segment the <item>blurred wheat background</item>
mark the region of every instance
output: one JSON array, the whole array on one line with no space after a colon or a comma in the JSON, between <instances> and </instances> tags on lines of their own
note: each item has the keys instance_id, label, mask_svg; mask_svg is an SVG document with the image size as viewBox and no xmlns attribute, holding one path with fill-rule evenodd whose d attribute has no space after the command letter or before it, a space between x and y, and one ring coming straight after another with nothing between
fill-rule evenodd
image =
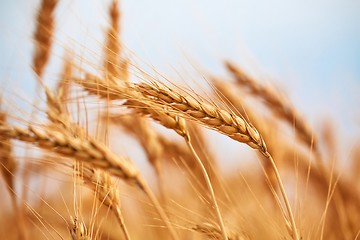
<instances>
[{"instance_id":1,"label":"blurred wheat background","mask_svg":"<svg viewBox=\"0 0 360 240\"><path fill-rule=\"evenodd\" d=\"M360 2L347 0L289 2L285 1L140 1L53 0L33 1L18 0L0 2L0 74L1 78L0 133L1 178L0 239L337 239L359 239L360 230L359 161L360 113L357 106L360 101ZM34 33L42 30L39 39Z\"/></svg>"}]
</instances>

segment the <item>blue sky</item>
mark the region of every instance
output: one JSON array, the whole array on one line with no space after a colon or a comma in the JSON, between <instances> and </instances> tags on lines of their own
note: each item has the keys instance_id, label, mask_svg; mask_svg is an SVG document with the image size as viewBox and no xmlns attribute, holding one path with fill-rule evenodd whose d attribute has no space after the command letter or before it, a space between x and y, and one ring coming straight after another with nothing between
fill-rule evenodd
<instances>
[{"instance_id":1,"label":"blue sky","mask_svg":"<svg viewBox=\"0 0 360 240\"><path fill-rule=\"evenodd\" d=\"M254 1L234 0L215 1L211 0L151 0L122 0L122 34L126 47L139 58L154 65L161 71L167 73L181 65L191 67L190 59L200 67L216 74L225 74L221 61L225 59L230 59L239 63L252 73L268 83L273 83L285 89L297 108L309 119L313 127L321 126L322 120L328 117L333 118L343 137L348 137L353 141L360 133L359 127L360 119L358 107L360 100L360 1L350 0L307 0L299 1L277 0L272 1L258 0ZM24 93L33 88L33 78L30 67L32 46L31 39L38 0L2 0L0 4L0 75L3 88L12 84L24 86ZM85 47L81 51L84 57L101 57L101 44L103 40L103 32L106 28L108 1L90 0L62 0L57 13L57 28L55 56L48 72L50 79L56 74L56 68L61 59L64 47L79 44Z\"/></svg>"}]
</instances>

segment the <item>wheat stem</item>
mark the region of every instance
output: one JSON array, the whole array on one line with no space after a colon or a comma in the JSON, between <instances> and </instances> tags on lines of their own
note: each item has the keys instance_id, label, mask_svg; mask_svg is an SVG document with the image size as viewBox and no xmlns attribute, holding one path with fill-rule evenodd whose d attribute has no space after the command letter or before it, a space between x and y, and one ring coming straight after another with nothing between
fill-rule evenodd
<instances>
[{"instance_id":1,"label":"wheat stem","mask_svg":"<svg viewBox=\"0 0 360 240\"><path fill-rule=\"evenodd\" d=\"M124 220L121 213L120 207L116 206L118 207L115 207L115 211L116 213L115 215L124 234L126 240L130 240L131 238L124 222Z\"/></svg>"},{"instance_id":2,"label":"wheat stem","mask_svg":"<svg viewBox=\"0 0 360 240\"><path fill-rule=\"evenodd\" d=\"M201 169L207 185L208 189L210 193L211 199L214 206L213 206L215 210L218 221L220 225L223 240L228 240L227 235L225 227L220 211L215 195L212 185L212 184L208 175L206 169L195 150L192 145L190 138L187 138L186 141L187 144L193 154L194 155L197 162Z\"/></svg>"},{"instance_id":3,"label":"wheat stem","mask_svg":"<svg viewBox=\"0 0 360 240\"><path fill-rule=\"evenodd\" d=\"M279 185L280 190L284 200L286 209L287 209L288 217L290 221L292 234L291 234L294 240L299 240L300 238L297 230L295 220L292 211L291 206L287 197L286 192L284 187L278 170L274 160L273 160L272 156L268 153L264 155L268 158L268 159L270 162L275 173L275 176Z\"/></svg>"}]
</instances>

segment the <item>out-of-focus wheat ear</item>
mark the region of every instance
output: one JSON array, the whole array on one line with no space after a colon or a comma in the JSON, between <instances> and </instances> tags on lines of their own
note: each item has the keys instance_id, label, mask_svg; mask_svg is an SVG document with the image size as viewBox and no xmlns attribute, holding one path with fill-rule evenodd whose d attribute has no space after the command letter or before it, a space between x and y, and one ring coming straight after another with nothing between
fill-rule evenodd
<instances>
[{"instance_id":1,"label":"out-of-focus wheat ear","mask_svg":"<svg viewBox=\"0 0 360 240\"><path fill-rule=\"evenodd\" d=\"M51 50L53 40L54 28L54 11L57 4L59 0L42 0L41 5L38 11L37 18L36 27L34 35L35 47L35 52L33 56L33 68L37 76L41 78L43 74L45 67L48 62Z\"/></svg>"},{"instance_id":2,"label":"out-of-focus wheat ear","mask_svg":"<svg viewBox=\"0 0 360 240\"><path fill-rule=\"evenodd\" d=\"M128 81L130 80L130 75L129 70L130 60L127 58L123 56L120 59L119 66L119 70L120 72L119 77L121 80Z\"/></svg>"},{"instance_id":3,"label":"out-of-focus wheat ear","mask_svg":"<svg viewBox=\"0 0 360 240\"><path fill-rule=\"evenodd\" d=\"M234 88L236 87L220 79L216 78L212 78L211 82L215 88L215 93L216 97L232 111L241 115L245 117L247 121L251 122L253 126L259 130L264 138L264 131L266 134L268 126L259 120L251 110L245 104L243 96L235 93Z\"/></svg>"},{"instance_id":4,"label":"out-of-focus wheat ear","mask_svg":"<svg viewBox=\"0 0 360 240\"><path fill-rule=\"evenodd\" d=\"M262 137L254 127L241 116L235 115L234 113L221 109L216 105L212 103L197 99L193 96L182 94L160 83L154 82L151 84L144 83L135 85L132 87L144 95L148 101L155 105L157 104L167 109L168 112L172 112L193 121L201 124L211 129L215 130L240 142L245 143L251 147L260 150L263 154L267 154L267 149Z\"/></svg>"},{"instance_id":5,"label":"out-of-focus wheat ear","mask_svg":"<svg viewBox=\"0 0 360 240\"><path fill-rule=\"evenodd\" d=\"M196 226L191 227L192 230L203 234L209 238L210 239L219 240L223 240L221 233L221 231L219 227L214 225L210 223L201 223L199 224L194 225ZM249 240L251 239L247 236L243 234L240 235L236 233L228 231L227 238L227 240L238 240L240 239L245 240Z\"/></svg>"},{"instance_id":6,"label":"out-of-focus wheat ear","mask_svg":"<svg viewBox=\"0 0 360 240\"><path fill-rule=\"evenodd\" d=\"M81 221L78 220L76 216L74 219L71 216L71 226L68 227L69 232L72 240L91 240L90 234L89 234L85 224Z\"/></svg>"},{"instance_id":7,"label":"out-of-focus wheat ear","mask_svg":"<svg viewBox=\"0 0 360 240\"><path fill-rule=\"evenodd\" d=\"M96 196L102 204L108 207L113 211L124 234L126 240L130 240L131 239L125 224L124 225L124 220L121 211L121 207L118 186L109 174L101 170L94 169L85 167L80 174L83 178L87 186L88 186L94 191Z\"/></svg>"},{"instance_id":8,"label":"out-of-focus wheat ear","mask_svg":"<svg viewBox=\"0 0 360 240\"><path fill-rule=\"evenodd\" d=\"M60 126L68 131L72 136L76 137L80 135L83 131L81 131L81 128L71 123L71 120L65 107L62 103L60 99L60 95L58 94L54 94L40 79L40 83L43 84L43 88L44 88L47 101L47 111L46 111L48 118L53 124L48 127L53 127L57 128Z\"/></svg>"},{"instance_id":9,"label":"out-of-focus wheat ear","mask_svg":"<svg viewBox=\"0 0 360 240\"><path fill-rule=\"evenodd\" d=\"M47 112L48 119L52 122L55 127L62 126L68 131L75 137L84 137L84 133L83 129L76 125L72 123L67 107L66 100L68 93L69 84L68 82L72 74L72 63L65 63L63 73L58 83L57 91L55 92L51 91L48 86L46 86L44 82L40 79L38 80L44 89L46 97L47 109L46 114ZM48 127L52 127L51 125Z\"/></svg>"},{"instance_id":10,"label":"out-of-focus wheat ear","mask_svg":"<svg viewBox=\"0 0 360 240\"><path fill-rule=\"evenodd\" d=\"M104 46L105 56L104 63L105 73L106 79L114 79L112 78L118 79L120 74L119 67L119 58L121 50L121 47L119 33L119 22L120 16L118 0L113 0L109 10L110 21L110 25L107 31L106 36L106 41Z\"/></svg>"},{"instance_id":11,"label":"out-of-focus wheat ear","mask_svg":"<svg viewBox=\"0 0 360 240\"><path fill-rule=\"evenodd\" d=\"M2 136L18 140L32 144L38 147L71 159L81 161L94 168L102 169L112 175L124 180L125 182L136 184L149 198L160 215L171 234L173 239L178 239L177 234L170 223L168 218L158 201L145 180L140 175L137 169L128 161L120 157L115 154L103 144L91 138L86 139L80 138L75 136L65 128L61 126L59 129L46 127L41 129L30 126L27 128L14 127L4 124L0 124L0 136Z\"/></svg>"},{"instance_id":12,"label":"out-of-focus wheat ear","mask_svg":"<svg viewBox=\"0 0 360 240\"><path fill-rule=\"evenodd\" d=\"M11 143L10 138L0 135L0 171L6 184L9 191L9 193L11 197L13 206L16 211L17 208L15 190L15 176L16 170L18 165L12 153L12 147ZM1 125L5 124L6 120L6 114L0 110L0 125Z\"/></svg>"},{"instance_id":13,"label":"out-of-focus wheat ear","mask_svg":"<svg viewBox=\"0 0 360 240\"><path fill-rule=\"evenodd\" d=\"M166 159L170 160L175 159L178 157L182 158L185 164L189 166L189 168L195 168L195 161L193 158L192 154L189 150L185 143L174 141L162 135L159 136L159 141L161 145L162 145L164 149L163 158Z\"/></svg>"},{"instance_id":14,"label":"out-of-focus wheat ear","mask_svg":"<svg viewBox=\"0 0 360 240\"><path fill-rule=\"evenodd\" d=\"M297 135L310 147L316 149L316 142L315 138L314 133L305 120L288 101L280 97L280 94L273 89L262 85L257 81L250 77L242 70L240 68L229 62L226 62L225 64L227 68L233 75L237 82L240 86L245 88L251 92L255 96L263 100L269 108L272 111L279 116L286 122L291 126L295 128Z\"/></svg>"},{"instance_id":15,"label":"out-of-focus wheat ear","mask_svg":"<svg viewBox=\"0 0 360 240\"><path fill-rule=\"evenodd\" d=\"M159 135L146 119L140 116L136 115L126 116L119 115L117 116L111 116L111 121L115 124L122 127L125 132L135 137L139 142L141 146L144 150L146 154L148 160L158 174L160 173L161 164L161 160L164 150L162 146L159 141Z\"/></svg>"},{"instance_id":16,"label":"out-of-focus wheat ear","mask_svg":"<svg viewBox=\"0 0 360 240\"><path fill-rule=\"evenodd\" d=\"M266 143L267 148L270 153L275 157L278 149L278 141L274 140L276 136L276 124L269 124L269 122L254 116L258 115L254 111L254 109L249 108L244 101L241 95L235 94L234 90L234 86L227 83L218 79L213 78L212 83L215 88L215 94L217 98L234 112L246 117L247 120L260 132ZM272 170L272 167L269 161L263 161L264 167L270 182L274 187L276 180Z\"/></svg>"},{"instance_id":17,"label":"out-of-focus wheat ear","mask_svg":"<svg viewBox=\"0 0 360 240\"><path fill-rule=\"evenodd\" d=\"M57 97L61 103L63 107L62 107L66 114L69 115L67 104L69 98L69 94L70 84L72 78L73 72L73 65L72 58L68 55L64 58L63 69L60 78L57 85Z\"/></svg>"},{"instance_id":18,"label":"out-of-focus wheat ear","mask_svg":"<svg viewBox=\"0 0 360 240\"><path fill-rule=\"evenodd\" d=\"M163 155L163 161L167 161L167 163L174 164L177 166L183 167L196 179L199 184L205 188L199 189L199 192L206 189L206 184L201 168L197 162L194 155L189 148L186 143L179 141L175 141L163 135L159 135L159 142L162 146L164 150ZM207 152L205 154L204 149L199 149L199 143L195 143L194 148L196 152L200 152L199 157L203 159L205 168L208 174L215 191L216 190L221 191L221 189L218 189L216 183L217 185L218 180L216 177L217 171L212 167L211 167L213 159L212 158L208 159ZM190 126L189 131L192 139L196 138Z\"/></svg>"},{"instance_id":19,"label":"out-of-focus wheat ear","mask_svg":"<svg viewBox=\"0 0 360 240\"><path fill-rule=\"evenodd\" d=\"M30 125L28 128L13 127L5 124L0 125L0 134L1 136L15 139L32 144L40 148L54 152L60 155L84 162L96 168L102 169L120 178L130 181L136 181L138 174L138 172L130 162L114 154L104 145L92 139L81 139L74 136L62 127L58 128L59 129L45 127L43 128L36 128Z\"/></svg>"}]
</instances>

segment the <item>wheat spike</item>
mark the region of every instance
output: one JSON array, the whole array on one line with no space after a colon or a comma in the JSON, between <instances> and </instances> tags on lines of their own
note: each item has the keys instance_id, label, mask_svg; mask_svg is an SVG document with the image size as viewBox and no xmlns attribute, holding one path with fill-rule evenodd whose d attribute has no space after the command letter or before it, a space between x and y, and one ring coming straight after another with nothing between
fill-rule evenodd
<instances>
[{"instance_id":1,"label":"wheat spike","mask_svg":"<svg viewBox=\"0 0 360 240\"><path fill-rule=\"evenodd\" d=\"M153 84L146 84L134 85L135 88L155 104L160 103L170 108L175 112L180 113L184 116L186 116L190 119L201 123L208 127L228 136L237 141L248 144L251 148L259 149L263 154L267 155L267 149L265 143L257 130L242 117L225 110L221 109L215 105L197 99L191 96L185 96L169 88L162 84L153 82Z\"/></svg>"},{"instance_id":2,"label":"wheat spike","mask_svg":"<svg viewBox=\"0 0 360 240\"><path fill-rule=\"evenodd\" d=\"M255 96L263 99L270 109L292 126L294 126L298 135L305 143L311 147L316 147L314 139L314 135L312 131L306 122L288 102L281 98L279 94L272 89L264 86L247 75L240 68L229 62L226 62L225 64L227 68L233 75L237 81L239 85L248 89Z\"/></svg>"},{"instance_id":3,"label":"wheat spike","mask_svg":"<svg viewBox=\"0 0 360 240\"><path fill-rule=\"evenodd\" d=\"M126 240L130 240L131 239L129 235L128 231L124 223L124 220L121 212L121 208L119 192L118 187L110 175L103 171L96 169L89 168L85 167L80 174L83 178L85 182L95 193L100 202L106 206L112 209L114 213L124 234Z\"/></svg>"},{"instance_id":4,"label":"wheat spike","mask_svg":"<svg viewBox=\"0 0 360 240\"><path fill-rule=\"evenodd\" d=\"M46 65L48 61L50 56L50 52L52 45L52 41L54 29L54 11L58 1L56 0L42 0L42 1L37 17L37 24L36 29L34 34L34 38L36 46L34 55L33 56L33 67L35 72L37 76L41 77L43 74Z\"/></svg>"},{"instance_id":5,"label":"wheat spike","mask_svg":"<svg viewBox=\"0 0 360 240\"><path fill-rule=\"evenodd\" d=\"M121 46L119 42L119 21L120 13L118 7L118 0L113 0L113 1L109 10L110 20L110 25L106 35L106 42L104 47L105 49L105 60L104 62L105 72L110 79L115 79L119 78L119 71L118 67L119 59L119 54L121 50Z\"/></svg>"},{"instance_id":6,"label":"wheat spike","mask_svg":"<svg viewBox=\"0 0 360 240\"><path fill-rule=\"evenodd\" d=\"M199 223L201 224L197 224L191 228L193 230L197 232L203 233L206 236L211 239L218 240L222 239L221 231L220 228L210 223ZM231 234L229 231L228 235L227 240L237 240L244 239L242 240L249 239L245 236L241 236L235 233L231 232Z\"/></svg>"},{"instance_id":7,"label":"wheat spike","mask_svg":"<svg viewBox=\"0 0 360 240\"><path fill-rule=\"evenodd\" d=\"M41 129L30 126L27 128L13 127L2 124L0 127L0 136L16 139L33 144L43 149L55 152L63 156L77 159L93 166L107 171L114 175L127 180L136 180L139 172L126 160L119 157L110 151L107 147L96 141L90 138L86 140L74 137L62 128L54 129L56 128L45 128Z\"/></svg>"},{"instance_id":8,"label":"wheat spike","mask_svg":"<svg viewBox=\"0 0 360 240\"><path fill-rule=\"evenodd\" d=\"M76 216L73 220L71 217L72 227L69 227L68 229L70 233L72 240L90 240L91 238L87 230L86 226L82 221L78 221L78 220Z\"/></svg>"}]
</instances>

